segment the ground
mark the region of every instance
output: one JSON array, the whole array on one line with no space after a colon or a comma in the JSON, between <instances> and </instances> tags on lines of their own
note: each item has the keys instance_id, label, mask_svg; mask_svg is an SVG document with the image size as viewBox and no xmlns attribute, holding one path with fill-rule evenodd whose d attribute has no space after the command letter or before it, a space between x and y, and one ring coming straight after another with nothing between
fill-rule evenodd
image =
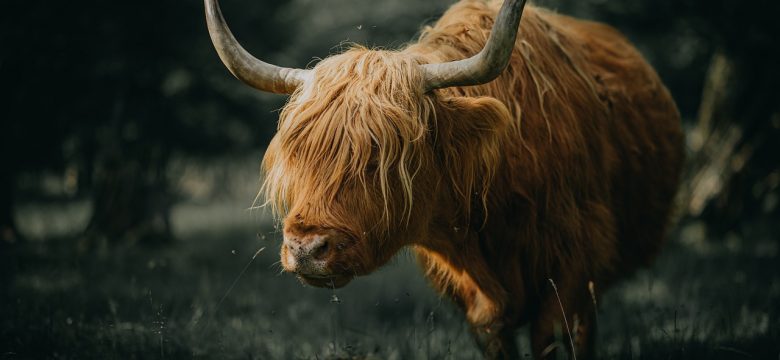
<instances>
[{"instance_id":1,"label":"ground","mask_svg":"<svg viewBox=\"0 0 780 360\"><path fill-rule=\"evenodd\" d=\"M303 286L291 275L281 274L278 262L279 234L261 210L246 210L251 201L229 201L192 201L179 205L173 214L176 241L166 246L114 243L109 240L86 249L78 247L78 234L55 236L35 228L55 229L61 234L84 218L85 204L60 206L33 204L21 209L22 225L31 235L26 243L0 247L0 359L155 359L191 358L260 359L471 359L479 356L459 310L431 290L408 253L399 254L393 262L376 273L334 291ZM754 228L747 239L733 234L716 238L705 235L703 224L691 222L679 226L656 263L607 292L598 308L598 356L608 359L776 359L780 358L780 275L778 243L768 225ZM526 328L517 337L521 350L529 350Z\"/></svg>"}]
</instances>

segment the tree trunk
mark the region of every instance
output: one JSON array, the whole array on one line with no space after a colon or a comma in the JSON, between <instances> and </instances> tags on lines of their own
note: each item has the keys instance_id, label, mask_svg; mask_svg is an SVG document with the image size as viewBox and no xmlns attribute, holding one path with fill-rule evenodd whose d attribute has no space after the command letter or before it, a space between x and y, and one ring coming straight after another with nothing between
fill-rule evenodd
<instances>
[{"instance_id":1,"label":"tree trunk","mask_svg":"<svg viewBox=\"0 0 780 360\"><path fill-rule=\"evenodd\" d=\"M91 240L102 240L110 242L125 241L151 243L166 243L172 240L170 221L170 211L172 203L165 172L167 159L159 147L152 146L139 150L129 158L118 156L115 151L97 167L93 203L93 214L87 229L87 238Z\"/></svg>"},{"instance_id":2,"label":"tree trunk","mask_svg":"<svg viewBox=\"0 0 780 360\"><path fill-rule=\"evenodd\" d=\"M13 199L14 187L14 176L7 171L0 174L0 245L5 245L19 241L19 236L13 215L13 207L14 203Z\"/></svg>"},{"instance_id":3,"label":"tree trunk","mask_svg":"<svg viewBox=\"0 0 780 360\"><path fill-rule=\"evenodd\" d=\"M734 58L723 52L718 52L713 56L702 96L702 101L696 125L690 132L689 143L691 154L681 199L687 217L703 219L707 224L709 229L719 234L735 231L742 232L743 223L765 216L777 216L780 191L780 172L776 156L780 151L780 98L775 88L780 76L773 59L761 56Z\"/></svg>"},{"instance_id":4,"label":"tree trunk","mask_svg":"<svg viewBox=\"0 0 780 360\"><path fill-rule=\"evenodd\" d=\"M733 92L731 88L734 77L734 66L730 58L720 51L713 56L709 67L700 105L696 125L690 132L688 141L691 151L691 156L689 160L689 169L684 184L688 187L687 191L682 192L682 201L685 205L687 214L694 217L700 216L710 201L720 193L732 174L732 168L729 162L742 135L740 127L735 119L730 118L733 114L730 108L733 103Z\"/></svg>"}]
</instances>

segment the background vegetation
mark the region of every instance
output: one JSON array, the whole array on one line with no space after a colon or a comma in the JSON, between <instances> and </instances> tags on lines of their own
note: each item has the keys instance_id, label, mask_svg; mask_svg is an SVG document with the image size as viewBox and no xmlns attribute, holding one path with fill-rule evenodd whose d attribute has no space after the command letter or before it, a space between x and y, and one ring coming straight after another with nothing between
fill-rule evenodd
<instances>
[{"instance_id":1,"label":"background vegetation","mask_svg":"<svg viewBox=\"0 0 780 360\"><path fill-rule=\"evenodd\" d=\"M384 270L338 291L303 288L292 277L278 274L278 232L263 210L250 211L257 188L260 156L275 128L276 111L286 98L254 92L229 76L217 58L206 33L201 1L12 1L0 13L0 164L0 358L351 358L471 358L477 355L458 311L430 290L406 254ZM778 269L780 177L780 93L776 86L780 79L780 23L776 19L780 3L768 0L669 1L545 0L537 3L571 15L607 22L623 31L653 64L671 90L684 117L690 159L680 201L680 221L665 252L656 264L608 293L599 312L600 354L607 358L777 358L780 354L780 273ZM421 26L435 20L453 1L265 0L223 0L224 13L240 41L253 53L277 64L302 67L354 43L395 49L414 39Z\"/></svg>"}]
</instances>

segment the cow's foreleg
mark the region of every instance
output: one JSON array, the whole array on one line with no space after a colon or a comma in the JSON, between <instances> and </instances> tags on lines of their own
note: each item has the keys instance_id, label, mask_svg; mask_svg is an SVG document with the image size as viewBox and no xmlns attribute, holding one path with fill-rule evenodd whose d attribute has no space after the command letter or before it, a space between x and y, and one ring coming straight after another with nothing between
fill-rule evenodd
<instances>
[{"instance_id":1,"label":"cow's foreleg","mask_svg":"<svg viewBox=\"0 0 780 360\"><path fill-rule=\"evenodd\" d=\"M469 274L462 274L459 280L458 287L453 294L458 302L462 304L471 327L473 336L487 359L515 359L518 354L514 337L514 327L511 321L507 318L502 299L493 298L482 289L478 285Z\"/></svg>"},{"instance_id":2,"label":"cow's foreleg","mask_svg":"<svg viewBox=\"0 0 780 360\"><path fill-rule=\"evenodd\" d=\"M441 253L433 252L420 248L417 252L422 265L426 270L428 277L439 290L452 296L457 303L462 307L471 326L472 332L485 357L489 359L516 359L518 355L514 337L515 321L507 316L506 306L508 297L507 293L481 258L473 257L466 262L455 257L444 257ZM463 251L459 254L479 254L475 251Z\"/></svg>"},{"instance_id":3,"label":"cow's foreleg","mask_svg":"<svg viewBox=\"0 0 780 360\"><path fill-rule=\"evenodd\" d=\"M502 321L497 321L488 326L479 326L471 325L472 333L478 345L487 359L515 359L519 358L519 352L516 346L514 328L505 326Z\"/></svg>"}]
</instances>

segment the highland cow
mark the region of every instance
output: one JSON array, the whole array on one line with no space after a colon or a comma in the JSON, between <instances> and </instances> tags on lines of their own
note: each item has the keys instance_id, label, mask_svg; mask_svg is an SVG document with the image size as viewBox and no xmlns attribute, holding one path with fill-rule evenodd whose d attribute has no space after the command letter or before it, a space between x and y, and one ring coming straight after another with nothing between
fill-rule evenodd
<instances>
[{"instance_id":1,"label":"highland cow","mask_svg":"<svg viewBox=\"0 0 780 360\"><path fill-rule=\"evenodd\" d=\"M205 0L209 32L223 62L236 77L259 90L292 95L280 114L278 129L263 158L264 195L284 223L281 261L285 270L296 274L305 283L321 287L339 287L382 266L402 248L411 247L432 284L462 307L486 358L516 357L514 330L530 322L532 350L536 358L552 356L559 351L574 351L580 360L593 355L596 293L653 259L662 244L683 160L682 131L675 103L653 69L624 36L607 25L575 19L526 4L524 0L490 1L464 0L451 7L432 27L425 28L418 41L394 52L357 47L326 58L310 69L281 68L254 58L238 44L225 23L216 0ZM555 327L572 332L571 345L554 347Z\"/></svg>"}]
</instances>

